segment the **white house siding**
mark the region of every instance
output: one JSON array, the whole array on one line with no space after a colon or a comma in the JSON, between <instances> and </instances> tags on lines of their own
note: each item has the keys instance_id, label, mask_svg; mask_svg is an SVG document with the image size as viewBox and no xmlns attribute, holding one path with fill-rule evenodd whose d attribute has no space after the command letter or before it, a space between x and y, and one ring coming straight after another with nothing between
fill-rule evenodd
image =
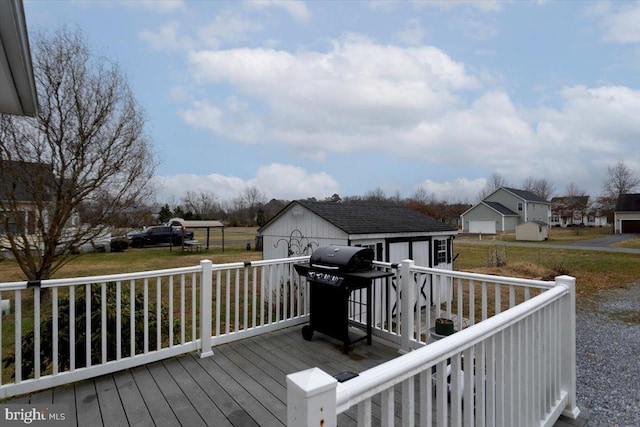
<instances>
[{"instance_id":1,"label":"white house siding","mask_svg":"<svg viewBox=\"0 0 640 427\"><path fill-rule=\"evenodd\" d=\"M640 221L640 212L615 212L614 217L615 234L621 234L623 231L624 222L628 221L631 222L635 222Z\"/></svg>"}]
</instances>

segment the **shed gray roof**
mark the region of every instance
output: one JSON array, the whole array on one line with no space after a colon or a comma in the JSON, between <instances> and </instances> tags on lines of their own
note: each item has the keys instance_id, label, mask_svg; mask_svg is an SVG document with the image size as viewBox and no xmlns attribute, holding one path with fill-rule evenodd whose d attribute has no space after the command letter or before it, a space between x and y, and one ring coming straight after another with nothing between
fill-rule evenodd
<instances>
[{"instance_id":1,"label":"shed gray roof","mask_svg":"<svg viewBox=\"0 0 640 427\"><path fill-rule=\"evenodd\" d=\"M419 232L457 232L457 229L404 206L355 204L347 203L323 202L313 202L300 200L292 202L280 212L286 211L292 204L297 203L349 234L396 233ZM277 213L262 229L276 219L281 213Z\"/></svg>"},{"instance_id":2,"label":"shed gray roof","mask_svg":"<svg viewBox=\"0 0 640 427\"><path fill-rule=\"evenodd\" d=\"M617 212L621 212L640 211L640 193L629 193L627 194L623 194L619 195L616 206L615 211Z\"/></svg>"}]
</instances>

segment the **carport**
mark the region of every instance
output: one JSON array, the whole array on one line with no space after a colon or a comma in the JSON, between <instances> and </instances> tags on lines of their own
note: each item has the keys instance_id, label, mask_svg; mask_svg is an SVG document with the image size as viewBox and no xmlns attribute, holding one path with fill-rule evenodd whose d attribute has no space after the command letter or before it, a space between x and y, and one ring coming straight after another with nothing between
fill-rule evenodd
<instances>
[{"instance_id":1,"label":"carport","mask_svg":"<svg viewBox=\"0 0 640 427\"><path fill-rule=\"evenodd\" d=\"M169 225L179 225L184 228L195 229L207 229L207 234L206 245L205 249L208 250L210 246L210 233L211 229L220 229L222 238L222 247L223 253L225 248L224 229L224 225L221 221L213 220L185 220L181 218L173 218L169 221Z\"/></svg>"}]
</instances>

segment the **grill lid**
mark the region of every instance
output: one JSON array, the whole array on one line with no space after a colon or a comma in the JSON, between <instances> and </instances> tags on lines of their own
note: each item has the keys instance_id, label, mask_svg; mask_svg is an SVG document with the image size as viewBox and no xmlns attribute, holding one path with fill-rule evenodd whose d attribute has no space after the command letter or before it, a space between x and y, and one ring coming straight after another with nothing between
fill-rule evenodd
<instances>
[{"instance_id":1,"label":"grill lid","mask_svg":"<svg viewBox=\"0 0 640 427\"><path fill-rule=\"evenodd\" d=\"M349 272L354 272L372 269L374 254L371 248L348 246L329 245L317 248L310 257L310 267L344 273Z\"/></svg>"}]
</instances>

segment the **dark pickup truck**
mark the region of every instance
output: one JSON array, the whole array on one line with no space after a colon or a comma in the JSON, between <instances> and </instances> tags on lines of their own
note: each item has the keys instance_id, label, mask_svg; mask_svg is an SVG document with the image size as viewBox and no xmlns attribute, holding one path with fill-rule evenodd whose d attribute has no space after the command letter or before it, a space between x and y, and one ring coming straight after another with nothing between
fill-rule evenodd
<instances>
[{"instance_id":1,"label":"dark pickup truck","mask_svg":"<svg viewBox=\"0 0 640 427\"><path fill-rule=\"evenodd\" d=\"M171 243L176 246L182 245L184 236L184 241L193 240L194 236L194 233L190 231L184 230L180 227L162 226L147 227L149 228L142 232L129 233L128 238L132 247L139 248L146 246Z\"/></svg>"}]
</instances>

